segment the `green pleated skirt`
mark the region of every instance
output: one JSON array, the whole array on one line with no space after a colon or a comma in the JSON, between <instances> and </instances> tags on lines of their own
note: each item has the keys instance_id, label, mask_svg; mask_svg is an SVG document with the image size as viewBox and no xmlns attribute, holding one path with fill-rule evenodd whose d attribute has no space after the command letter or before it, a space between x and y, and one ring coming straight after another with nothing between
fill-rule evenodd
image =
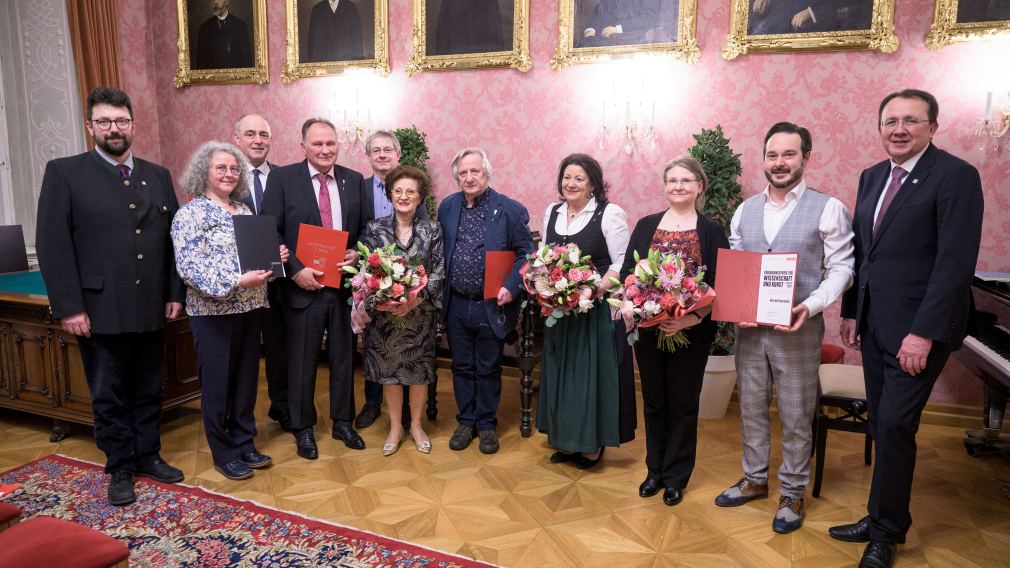
<instances>
[{"instance_id":1,"label":"green pleated skirt","mask_svg":"<svg viewBox=\"0 0 1010 568\"><path fill-rule=\"evenodd\" d=\"M540 383L536 427L548 436L548 442L563 451L591 453L603 446L619 446L619 396L617 355L614 340L614 330L609 308L601 303L586 313L564 317L557 321L553 327L544 327Z\"/></svg>"}]
</instances>

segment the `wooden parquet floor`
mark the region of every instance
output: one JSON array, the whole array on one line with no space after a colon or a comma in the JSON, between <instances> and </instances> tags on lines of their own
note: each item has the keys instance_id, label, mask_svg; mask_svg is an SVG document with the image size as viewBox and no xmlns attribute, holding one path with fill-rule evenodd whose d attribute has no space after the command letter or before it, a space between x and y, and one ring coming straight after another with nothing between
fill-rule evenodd
<instances>
[{"instance_id":1,"label":"wooden parquet floor","mask_svg":"<svg viewBox=\"0 0 1010 568\"><path fill-rule=\"evenodd\" d=\"M716 508L712 499L740 477L739 415L733 406L725 418L701 422L698 465L681 505L665 507L660 497L638 498L637 487L644 477L644 428L639 420L638 439L618 449L608 449L603 464L589 473L549 462L550 448L542 434L523 439L518 432L518 379L505 376L499 430L502 450L491 457L480 454L475 444L461 453L447 449L456 410L448 374L441 370L438 422L425 422L434 447L430 456L415 451L408 438L397 454L384 459L380 450L388 428L388 415L361 432L369 448L352 452L330 437L328 418L316 427L321 459L310 462L297 457L292 437L266 418L267 402L265 386L259 390L257 448L274 458L274 466L245 481L229 481L213 470L197 403L166 415L163 430L163 456L186 473L186 482L224 493L505 566L703 567L818 567L855 566L863 546L832 541L826 528L862 517L872 469L862 464L862 438L857 434L829 432L825 483L820 499L808 497L805 527L790 535L778 535L771 530L777 483L772 480L772 498L732 509ZM1010 501L1005 480L1010 479L1010 461L998 456L975 458L967 456L961 444L962 429L924 425L919 435L918 463L912 505L914 523L905 546L899 547L898 568L1010 566ZM49 443L50 421L6 410L0 411L0 471L54 452L103 463L86 427L74 426L74 435L58 444ZM318 409L326 409L325 379L319 381ZM772 472L778 468L777 432L773 437Z\"/></svg>"}]
</instances>

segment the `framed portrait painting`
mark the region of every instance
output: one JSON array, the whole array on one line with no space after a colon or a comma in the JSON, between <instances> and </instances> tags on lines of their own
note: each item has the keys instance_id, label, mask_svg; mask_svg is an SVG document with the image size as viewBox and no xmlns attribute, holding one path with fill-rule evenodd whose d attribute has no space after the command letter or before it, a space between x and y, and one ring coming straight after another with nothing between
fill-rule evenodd
<instances>
[{"instance_id":1,"label":"framed portrait painting","mask_svg":"<svg viewBox=\"0 0 1010 568\"><path fill-rule=\"evenodd\" d=\"M934 21L926 38L926 46L933 51L956 42L993 37L1010 37L1010 0L936 0Z\"/></svg>"},{"instance_id":2,"label":"framed portrait painting","mask_svg":"<svg viewBox=\"0 0 1010 568\"><path fill-rule=\"evenodd\" d=\"M529 46L529 0L413 0L413 51L406 70L409 76L420 71L506 67L525 72L532 67Z\"/></svg>"},{"instance_id":3,"label":"framed portrait painting","mask_svg":"<svg viewBox=\"0 0 1010 568\"><path fill-rule=\"evenodd\" d=\"M699 61L700 53L696 37L696 0L560 0L559 5L559 46L551 61L551 66L555 69L569 65L610 59L616 56L637 53L666 54L692 63Z\"/></svg>"},{"instance_id":4,"label":"framed portrait painting","mask_svg":"<svg viewBox=\"0 0 1010 568\"><path fill-rule=\"evenodd\" d=\"M280 77L285 84L300 78L334 75L353 68L371 68L382 74L389 74L388 43L387 31L388 21L387 0L285 0L287 18L285 50L285 66Z\"/></svg>"},{"instance_id":5,"label":"framed portrait painting","mask_svg":"<svg viewBox=\"0 0 1010 568\"><path fill-rule=\"evenodd\" d=\"M191 84L234 83L265 83L269 80L267 50L266 0L177 0L179 37L178 44L178 68L174 81L176 88Z\"/></svg>"},{"instance_id":6,"label":"framed portrait painting","mask_svg":"<svg viewBox=\"0 0 1010 568\"><path fill-rule=\"evenodd\" d=\"M891 53L897 49L898 40L893 27L894 0L731 0L730 34L723 50L723 58L730 59L751 52L782 52L800 50L812 51L865 49Z\"/></svg>"}]
</instances>

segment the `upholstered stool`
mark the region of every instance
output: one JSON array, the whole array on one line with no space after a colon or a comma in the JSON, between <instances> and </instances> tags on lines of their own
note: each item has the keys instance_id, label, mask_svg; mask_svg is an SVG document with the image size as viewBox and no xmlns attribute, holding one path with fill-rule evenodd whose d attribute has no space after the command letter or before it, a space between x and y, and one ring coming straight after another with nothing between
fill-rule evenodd
<instances>
[{"instance_id":1,"label":"upholstered stool","mask_svg":"<svg viewBox=\"0 0 1010 568\"><path fill-rule=\"evenodd\" d=\"M0 532L18 523L20 519L21 510L20 509L12 505L2 502L0 502Z\"/></svg>"},{"instance_id":2,"label":"upholstered stool","mask_svg":"<svg viewBox=\"0 0 1010 568\"><path fill-rule=\"evenodd\" d=\"M129 549L125 544L100 532L66 520L40 516L20 523L0 533L0 568L128 568Z\"/></svg>"},{"instance_id":3,"label":"upholstered stool","mask_svg":"<svg viewBox=\"0 0 1010 568\"><path fill-rule=\"evenodd\" d=\"M818 498L823 477L827 433L828 429L861 433L865 434L864 459L866 465L870 465L872 456L872 438L869 434L865 388L862 367L855 365L833 364L822 364L819 369L820 395L815 421L814 450L816 457L816 470L812 495ZM830 418L824 411L824 406L838 408L844 413L840 416Z\"/></svg>"}]
</instances>

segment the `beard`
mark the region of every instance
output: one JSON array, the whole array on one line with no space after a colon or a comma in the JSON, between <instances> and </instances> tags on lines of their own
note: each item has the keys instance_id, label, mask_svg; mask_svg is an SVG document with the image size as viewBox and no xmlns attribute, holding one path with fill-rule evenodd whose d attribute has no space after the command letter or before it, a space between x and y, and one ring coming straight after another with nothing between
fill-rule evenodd
<instances>
[{"instance_id":1,"label":"beard","mask_svg":"<svg viewBox=\"0 0 1010 568\"><path fill-rule=\"evenodd\" d=\"M119 157L125 154L129 149L132 142L131 138L123 134L113 135L109 134L102 138L95 138L95 144L110 156Z\"/></svg>"},{"instance_id":2,"label":"beard","mask_svg":"<svg viewBox=\"0 0 1010 568\"><path fill-rule=\"evenodd\" d=\"M801 168L792 173L792 175L784 182L777 182L773 180L773 175L779 173L786 173L783 171L765 170L765 174L766 178L770 184L777 189L783 189L791 186L801 179L804 172L805 171Z\"/></svg>"}]
</instances>

